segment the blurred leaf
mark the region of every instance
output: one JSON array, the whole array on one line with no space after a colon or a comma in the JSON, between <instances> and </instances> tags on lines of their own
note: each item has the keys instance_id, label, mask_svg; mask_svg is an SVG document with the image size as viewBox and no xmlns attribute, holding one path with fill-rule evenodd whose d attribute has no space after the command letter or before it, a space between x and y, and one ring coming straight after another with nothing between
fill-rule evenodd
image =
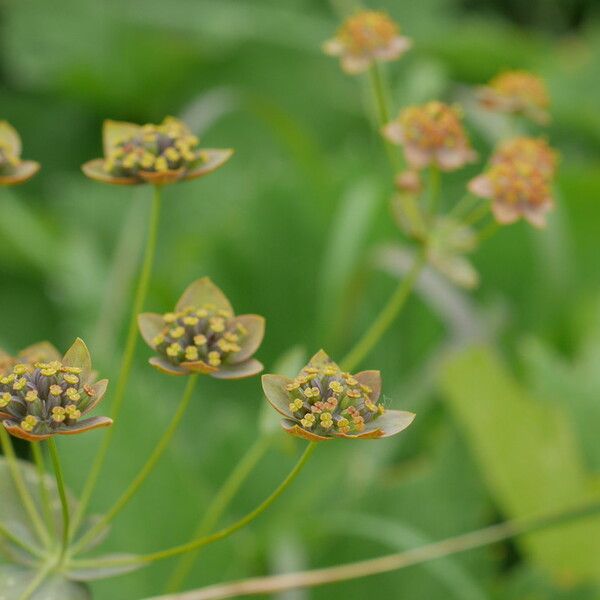
<instances>
[{"instance_id":1,"label":"blurred leaf","mask_svg":"<svg viewBox=\"0 0 600 600\"><path fill-rule=\"evenodd\" d=\"M392 548L398 552L426 545L435 541L407 523L393 521L388 518L374 516L362 513L341 513L328 518L327 526L343 532L374 540ZM445 588L450 592L450 596L462 600L485 600L489 597L476 580L451 557L425 563L421 566L432 576L443 582ZM348 523L352 523L352 528L348 527Z\"/></svg>"},{"instance_id":2,"label":"blurred leaf","mask_svg":"<svg viewBox=\"0 0 600 600\"><path fill-rule=\"evenodd\" d=\"M58 576L54 576L43 582L33 595L28 596L29 600L91 600L92 597L87 587L81 584L70 582ZM36 576L35 571L9 565L0 565L0 600L14 600L19 598Z\"/></svg>"},{"instance_id":3,"label":"blurred leaf","mask_svg":"<svg viewBox=\"0 0 600 600\"><path fill-rule=\"evenodd\" d=\"M464 431L473 453L480 465L484 479L504 515L510 519L566 508L598 493L598 485L585 471L574 434L564 413L555 407L542 405L528 394L507 372L490 348L481 345L459 353L448 361L443 376L443 386L450 408ZM534 561L564 581L600 578L600 519L594 519L523 537L518 541Z\"/></svg>"}]
</instances>

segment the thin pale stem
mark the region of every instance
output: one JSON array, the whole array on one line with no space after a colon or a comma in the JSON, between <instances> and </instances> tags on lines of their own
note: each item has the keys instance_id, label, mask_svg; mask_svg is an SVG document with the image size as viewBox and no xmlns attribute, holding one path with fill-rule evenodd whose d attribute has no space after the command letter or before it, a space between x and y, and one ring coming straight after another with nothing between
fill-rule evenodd
<instances>
[{"instance_id":1,"label":"thin pale stem","mask_svg":"<svg viewBox=\"0 0 600 600\"><path fill-rule=\"evenodd\" d=\"M38 538L45 546L49 546L51 542L49 534L39 514L32 497L27 487L20 471L15 452L9 435L4 428L0 424L0 439L3 451L7 461L8 467L14 482L15 487L20 497L26 512Z\"/></svg>"},{"instance_id":2,"label":"thin pale stem","mask_svg":"<svg viewBox=\"0 0 600 600\"><path fill-rule=\"evenodd\" d=\"M436 215L438 208L440 196L440 192L441 176L439 168L436 165L432 164L430 168L429 177L429 213L431 221L433 221Z\"/></svg>"},{"instance_id":3,"label":"thin pale stem","mask_svg":"<svg viewBox=\"0 0 600 600\"><path fill-rule=\"evenodd\" d=\"M43 558L46 554L41 550L32 545L31 545L24 541L21 537L14 534L3 525L0 522L0 537L4 537L9 541L28 553L39 558Z\"/></svg>"},{"instance_id":4,"label":"thin pale stem","mask_svg":"<svg viewBox=\"0 0 600 600\"><path fill-rule=\"evenodd\" d=\"M500 225L496 220L491 221L481 229L477 235L477 243L480 244L492 237L497 232L500 227Z\"/></svg>"},{"instance_id":5,"label":"thin pale stem","mask_svg":"<svg viewBox=\"0 0 600 600\"><path fill-rule=\"evenodd\" d=\"M390 111L388 103L388 96L387 87L380 66L375 62L369 70L369 79L376 108L378 125L380 129L390 121ZM415 197L411 194L401 194L402 210L406 217L409 229L417 238L421 239L427 230L420 210L416 202ZM405 166L404 160L400 149L393 145L386 139L384 142L390 163L395 174L399 173L404 170Z\"/></svg>"},{"instance_id":6,"label":"thin pale stem","mask_svg":"<svg viewBox=\"0 0 600 600\"><path fill-rule=\"evenodd\" d=\"M126 343L110 416L115 420L120 413L133 364L138 338L137 315L143 311L155 258L161 207L161 189L155 185L143 262L133 302ZM90 471L82 492L78 508L74 516L70 533L71 539L76 534L85 514L105 461L115 428L111 427L107 429Z\"/></svg>"},{"instance_id":7,"label":"thin pale stem","mask_svg":"<svg viewBox=\"0 0 600 600\"><path fill-rule=\"evenodd\" d=\"M454 218L458 218L464 213L468 213L471 209L474 204L477 203L478 199L470 193L467 193L461 198L449 212L449 216Z\"/></svg>"},{"instance_id":8,"label":"thin pale stem","mask_svg":"<svg viewBox=\"0 0 600 600\"><path fill-rule=\"evenodd\" d=\"M265 435L258 438L241 459L217 492L205 513L191 539L196 539L212 530L217 524L233 499L272 443L272 436ZM194 564L198 556L198 551L183 555L171 575L166 587L166 592L174 592L181 588Z\"/></svg>"},{"instance_id":9,"label":"thin pale stem","mask_svg":"<svg viewBox=\"0 0 600 600\"><path fill-rule=\"evenodd\" d=\"M56 535L56 523L52 509L46 479L46 470L44 458L42 450L42 442L33 442L31 445L32 454L38 475L39 494L44 516L49 528L51 527Z\"/></svg>"},{"instance_id":10,"label":"thin pale stem","mask_svg":"<svg viewBox=\"0 0 600 600\"><path fill-rule=\"evenodd\" d=\"M148 564L197 550L202 547L226 538L251 523L271 506L277 500L296 478L316 448L317 442L310 442L294 467L280 485L274 490L272 494L255 509L241 519L229 526L209 535L175 547L157 552L130 558L129 557L101 560L87 560L73 561L72 566L77 568L94 567L104 567Z\"/></svg>"},{"instance_id":11,"label":"thin pale stem","mask_svg":"<svg viewBox=\"0 0 600 600\"><path fill-rule=\"evenodd\" d=\"M64 557L67 551L69 542L69 531L70 515L63 473L55 440L51 437L48 441L49 451L55 475L61 505L63 522L63 532L60 559Z\"/></svg>"},{"instance_id":12,"label":"thin pale stem","mask_svg":"<svg viewBox=\"0 0 600 600\"><path fill-rule=\"evenodd\" d=\"M474 207L463 219L463 223L468 226L475 224L487 215L489 211L489 203L485 203Z\"/></svg>"},{"instance_id":13,"label":"thin pale stem","mask_svg":"<svg viewBox=\"0 0 600 600\"><path fill-rule=\"evenodd\" d=\"M77 553L98 535L125 507L136 494L151 473L169 445L188 407L198 380L199 375L191 375L186 386L177 410L168 426L147 461L129 486L109 511L104 514L98 521L82 538L73 548L73 553Z\"/></svg>"},{"instance_id":14,"label":"thin pale stem","mask_svg":"<svg viewBox=\"0 0 600 600\"><path fill-rule=\"evenodd\" d=\"M29 600L51 573L55 565L51 562L47 562L49 563L44 564L37 574L19 597L19 600Z\"/></svg>"},{"instance_id":15,"label":"thin pale stem","mask_svg":"<svg viewBox=\"0 0 600 600\"><path fill-rule=\"evenodd\" d=\"M404 306L425 264L425 253L421 252L417 257L409 273L399 284L396 290L370 327L341 362L341 366L346 370L351 371L369 354L392 324Z\"/></svg>"},{"instance_id":16,"label":"thin pale stem","mask_svg":"<svg viewBox=\"0 0 600 600\"><path fill-rule=\"evenodd\" d=\"M600 500L571 509L546 515L509 521L413 549L376 558L332 567L301 572L262 577L215 585L182 594L154 597L146 600L220 600L226 598L279 593L287 590L308 588L366 577L397 570L421 564L434 560L503 541L517 536L554 527L573 520L583 518L600 512Z\"/></svg>"}]
</instances>

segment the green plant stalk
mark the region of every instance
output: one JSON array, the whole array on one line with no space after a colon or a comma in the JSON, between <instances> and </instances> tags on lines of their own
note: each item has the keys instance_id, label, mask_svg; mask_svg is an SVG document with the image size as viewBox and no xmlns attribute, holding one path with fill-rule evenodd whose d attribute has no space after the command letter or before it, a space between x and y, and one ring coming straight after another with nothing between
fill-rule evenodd
<instances>
[{"instance_id":1,"label":"green plant stalk","mask_svg":"<svg viewBox=\"0 0 600 600\"><path fill-rule=\"evenodd\" d=\"M432 223L435 218L438 208L440 196L440 190L441 178L440 169L434 164L430 165L429 178L429 210L430 220Z\"/></svg>"},{"instance_id":2,"label":"green plant stalk","mask_svg":"<svg viewBox=\"0 0 600 600\"><path fill-rule=\"evenodd\" d=\"M23 550L36 557L41 558L45 558L45 553L41 550L31 545L24 541L19 537L8 530L5 526L0 523L0 537L4 537L9 541L18 546Z\"/></svg>"},{"instance_id":3,"label":"green plant stalk","mask_svg":"<svg viewBox=\"0 0 600 600\"><path fill-rule=\"evenodd\" d=\"M63 559L68 549L69 541L69 532L70 516L68 502L64 480L64 476L60 462L58 451L54 438L49 438L48 445L51 459L56 479L57 487L61 503L63 522L63 529L62 542L59 563Z\"/></svg>"},{"instance_id":4,"label":"green plant stalk","mask_svg":"<svg viewBox=\"0 0 600 600\"><path fill-rule=\"evenodd\" d=\"M193 540L209 532L215 527L245 481L265 454L272 442L274 436L264 435L256 439L254 443L248 450L224 482L209 505L192 538ZM174 569L166 587L166 592L174 592L180 589L193 566L199 551L186 554L182 557Z\"/></svg>"},{"instance_id":5,"label":"green plant stalk","mask_svg":"<svg viewBox=\"0 0 600 600\"><path fill-rule=\"evenodd\" d=\"M51 562L48 562L44 564L35 577L19 597L19 600L29 600L32 596L39 588L52 571L55 565Z\"/></svg>"},{"instance_id":6,"label":"green plant stalk","mask_svg":"<svg viewBox=\"0 0 600 600\"><path fill-rule=\"evenodd\" d=\"M161 186L154 186L154 191L146 244L142 266L133 302L126 343L119 376L110 415L113 419L117 418L121 410L136 350L138 337L137 316L143 311L155 258L161 207ZM73 518L70 533L71 539L75 536L84 516L101 472L112 438L114 430L114 426L107 429L100 447L83 488L77 510Z\"/></svg>"},{"instance_id":7,"label":"green plant stalk","mask_svg":"<svg viewBox=\"0 0 600 600\"><path fill-rule=\"evenodd\" d=\"M124 508L135 495L148 477L168 447L188 407L198 380L199 375L195 374L190 376L176 413L146 462L129 486L109 511L102 516L98 521L77 543L72 549L73 554L79 552L85 545L96 537Z\"/></svg>"},{"instance_id":8,"label":"green plant stalk","mask_svg":"<svg viewBox=\"0 0 600 600\"><path fill-rule=\"evenodd\" d=\"M251 523L270 507L283 493L297 477L316 448L317 442L309 442L304 452L288 475L278 487L259 506L242 518L231 525L214 533L175 547L152 553L135 557L127 557L111 559L85 560L73 561L72 566L76 568L121 566L149 564L197 550L202 547L226 538Z\"/></svg>"},{"instance_id":9,"label":"green plant stalk","mask_svg":"<svg viewBox=\"0 0 600 600\"><path fill-rule=\"evenodd\" d=\"M500 228L500 224L496 221L492 220L479 231L477 235L477 244L480 244L492 237Z\"/></svg>"},{"instance_id":10,"label":"green plant stalk","mask_svg":"<svg viewBox=\"0 0 600 600\"><path fill-rule=\"evenodd\" d=\"M426 262L426 253L422 251L418 255L409 273L399 284L395 291L370 327L363 335L349 353L341 361L340 366L345 370L352 371L369 354L392 324L404 306Z\"/></svg>"},{"instance_id":11,"label":"green plant stalk","mask_svg":"<svg viewBox=\"0 0 600 600\"><path fill-rule=\"evenodd\" d=\"M374 62L372 66L369 70L369 78L376 108L378 124L380 129L391 120L388 104L388 94L379 63ZM418 237L422 238L426 231L426 226L414 196L410 194L403 194L401 198L403 211L406 216L410 230ZM385 147L393 170L397 174L404 170L405 166L401 151L387 140L384 140Z\"/></svg>"},{"instance_id":12,"label":"green plant stalk","mask_svg":"<svg viewBox=\"0 0 600 600\"><path fill-rule=\"evenodd\" d=\"M468 226L473 225L487 215L490 209L489 203L485 203L478 206L476 206L468 213L467 213L463 219L463 223Z\"/></svg>"},{"instance_id":13,"label":"green plant stalk","mask_svg":"<svg viewBox=\"0 0 600 600\"><path fill-rule=\"evenodd\" d=\"M254 578L210 586L187 593L149 598L145 600L219 600L227 598L264 594L275 594L286 590L308 588L366 577L410 567L434 560L496 543L522 535L546 529L599 513L600 509L600 500L597 500L566 510L545 515L516 519L419 547L373 559L365 560L332 567L301 572Z\"/></svg>"},{"instance_id":14,"label":"green plant stalk","mask_svg":"<svg viewBox=\"0 0 600 600\"><path fill-rule=\"evenodd\" d=\"M31 445L32 454L38 475L39 483L39 490L40 500L45 519L49 526L53 529L55 534L57 534L55 521L51 506L50 499L46 483L46 472L45 463L41 447L42 442L37 443L33 442Z\"/></svg>"},{"instance_id":15,"label":"green plant stalk","mask_svg":"<svg viewBox=\"0 0 600 600\"><path fill-rule=\"evenodd\" d=\"M51 542L49 534L38 512L33 499L26 485L20 472L13 446L9 436L4 427L0 425L0 439L3 451L16 488L25 509L38 538L46 547L50 546Z\"/></svg>"}]
</instances>

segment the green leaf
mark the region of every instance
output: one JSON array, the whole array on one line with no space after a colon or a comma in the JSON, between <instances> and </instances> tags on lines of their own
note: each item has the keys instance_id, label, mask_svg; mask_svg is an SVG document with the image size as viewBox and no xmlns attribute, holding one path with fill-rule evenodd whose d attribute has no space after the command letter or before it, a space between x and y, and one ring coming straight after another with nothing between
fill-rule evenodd
<instances>
[{"instance_id":1,"label":"green leaf","mask_svg":"<svg viewBox=\"0 0 600 600\"><path fill-rule=\"evenodd\" d=\"M577 440L567 416L559 408L542 404L528 393L506 370L499 359L489 347L471 347L448 360L443 373L443 386L449 406L465 435L491 493L505 517L516 518L565 509L596 495L598 488L595 478L586 472ZM600 518L591 518L570 525L522 537L517 542L534 562L560 579L574 581L600 579Z\"/></svg>"},{"instance_id":2,"label":"green leaf","mask_svg":"<svg viewBox=\"0 0 600 600\"><path fill-rule=\"evenodd\" d=\"M37 590L30 596L30 600L90 600L92 596L88 588L82 584L70 582L59 576L53 576L43 582ZM14 600L20 597L37 575L36 571L11 565L0 564L0 600Z\"/></svg>"}]
</instances>

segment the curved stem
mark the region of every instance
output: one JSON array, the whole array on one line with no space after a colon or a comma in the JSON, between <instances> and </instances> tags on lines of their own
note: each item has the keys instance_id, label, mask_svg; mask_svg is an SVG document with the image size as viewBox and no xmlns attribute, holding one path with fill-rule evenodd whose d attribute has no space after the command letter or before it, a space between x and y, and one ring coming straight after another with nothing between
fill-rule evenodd
<instances>
[{"instance_id":1,"label":"curved stem","mask_svg":"<svg viewBox=\"0 0 600 600\"><path fill-rule=\"evenodd\" d=\"M506 540L521 535L550 528L577 519L583 518L600 512L600 501L597 500L568 510L541 516L512 520L434 543L381 557L332 567L301 572L254 578L211 586L187 593L149 598L146 600L213 600L262 594L273 594L287 590L313 587L375 575L405 568Z\"/></svg>"},{"instance_id":2,"label":"curved stem","mask_svg":"<svg viewBox=\"0 0 600 600\"><path fill-rule=\"evenodd\" d=\"M400 282L396 290L370 327L363 335L352 349L341 362L340 364L344 370L352 371L371 351L391 325L405 304L413 287L417 280L425 264L425 253L421 252L416 258L412 268L405 278Z\"/></svg>"},{"instance_id":3,"label":"curved stem","mask_svg":"<svg viewBox=\"0 0 600 600\"><path fill-rule=\"evenodd\" d=\"M55 474L57 486L61 503L63 522L63 531L61 552L59 562L64 557L68 548L69 538L69 519L70 519L68 503L64 481L64 477L60 462L55 440L51 437L48 441L49 451Z\"/></svg>"},{"instance_id":4,"label":"curved stem","mask_svg":"<svg viewBox=\"0 0 600 600\"><path fill-rule=\"evenodd\" d=\"M39 494L43 512L48 526L53 528L55 535L56 533L56 524L52 510L48 490L46 483L46 472L45 463L41 447L42 442L31 442L31 448L38 475L39 483Z\"/></svg>"},{"instance_id":5,"label":"curved stem","mask_svg":"<svg viewBox=\"0 0 600 600\"><path fill-rule=\"evenodd\" d=\"M45 558L45 553L41 550L32 545L31 545L26 542L20 537L14 534L3 525L0 522L0 537L4 537L10 542L14 544L33 556L40 558Z\"/></svg>"},{"instance_id":6,"label":"curved stem","mask_svg":"<svg viewBox=\"0 0 600 600\"><path fill-rule=\"evenodd\" d=\"M492 237L496 233L500 227L500 224L495 220L491 221L481 229L477 235L477 244L480 244Z\"/></svg>"},{"instance_id":7,"label":"curved stem","mask_svg":"<svg viewBox=\"0 0 600 600\"><path fill-rule=\"evenodd\" d=\"M12 443L9 436L4 427L0 425L0 439L3 451L7 461L8 466L16 488L28 516L39 539L44 545L49 546L50 542L49 534L39 514L32 497L19 470L19 467Z\"/></svg>"},{"instance_id":8,"label":"curved stem","mask_svg":"<svg viewBox=\"0 0 600 600\"><path fill-rule=\"evenodd\" d=\"M188 407L199 376L195 374L190 376L176 413L146 462L129 486L109 511L102 516L98 521L78 542L73 549L73 553L80 551L87 543L95 538L123 509L134 496L151 473L169 445Z\"/></svg>"},{"instance_id":9,"label":"curved stem","mask_svg":"<svg viewBox=\"0 0 600 600\"><path fill-rule=\"evenodd\" d=\"M157 238L161 205L161 191L159 186L155 186L146 244L142 266L133 302L126 343L119 376L110 415L114 421L120 413L133 363L138 338L137 317L143 310L148 289L156 252ZM70 533L71 538L75 535L87 508L101 472L116 427L112 427L107 429L83 489L78 507L74 516Z\"/></svg>"},{"instance_id":10,"label":"curved stem","mask_svg":"<svg viewBox=\"0 0 600 600\"><path fill-rule=\"evenodd\" d=\"M73 561L72 566L76 568L122 566L148 564L197 550L202 547L228 537L252 522L271 506L296 478L316 448L316 442L310 442L294 467L283 481L266 500L261 503L258 507L241 519L231 525L212 534L173 548L135 557L129 557L101 560L87 560Z\"/></svg>"},{"instance_id":11,"label":"curved stem","mask_svg":"<svg viewBox=\"0 0 600 600\"><path fill-rule=\"evenodd\" d=\"M19 597L19 600L29 600L36 591L49 575L54 567L54 565L50 562L45 564Z\"/></svg>"},{"instance_id":12,"label":"curved stem","mask_svg":"<svg viewBox=\"0 0 600 600\"><path fill-rule=\"evenodd\" d=\"M222 485L208 507L193 536L192 540L210 531L215 527L244 482L264 455L272 442L272 436L260 436L253 444L239 462ZM166 592L172 592L176 591L182 586L198 555L198 551L184 555L175 568L166 586Z\"/></svg>"}]
</instances>

